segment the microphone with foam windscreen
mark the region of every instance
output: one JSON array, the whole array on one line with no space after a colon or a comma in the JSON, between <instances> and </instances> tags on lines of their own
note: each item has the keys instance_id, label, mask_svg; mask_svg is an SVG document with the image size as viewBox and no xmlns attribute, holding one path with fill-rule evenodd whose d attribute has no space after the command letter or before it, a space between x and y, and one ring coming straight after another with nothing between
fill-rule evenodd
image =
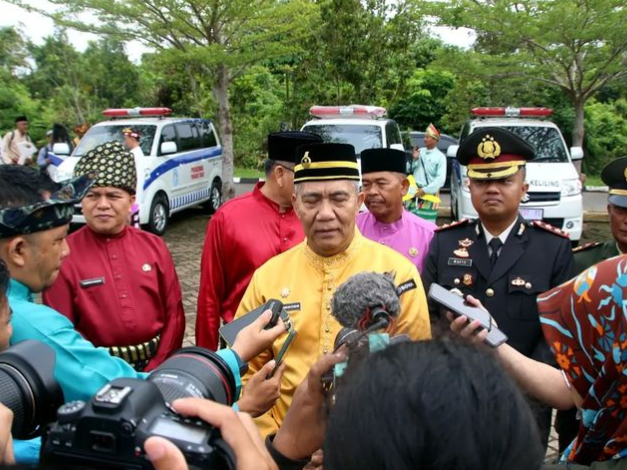
<instances>
[{"instance_id":1,"label":"microphone with foam windscreen","mask_svg":"<svg viewBox=\"0 0 627 470\"><path fill-rule=\"evenodd\" d=\"M392 273L386 273L362 272L351 277L337 289L332 300L332 315L343 327L362 332L373 331L390 327L400 312L400 302Z\"/></svg>"}]
</instances>

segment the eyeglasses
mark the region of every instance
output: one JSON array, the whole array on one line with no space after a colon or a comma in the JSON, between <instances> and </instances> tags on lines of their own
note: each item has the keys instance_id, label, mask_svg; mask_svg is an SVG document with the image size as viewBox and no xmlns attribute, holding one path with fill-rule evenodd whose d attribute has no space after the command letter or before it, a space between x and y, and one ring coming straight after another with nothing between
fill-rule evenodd
<instances>
[{"instance_id":1,"label":"eyeglasses","mask_svg":"<svg viewBox=\"0 0 627 470\"><path fill-rule=\"evenodd\" d=\"M278 166L293 173L295 172L294 168L291 168L284 165L279 164L275 165Z\"/></svg>"}]
</instances>

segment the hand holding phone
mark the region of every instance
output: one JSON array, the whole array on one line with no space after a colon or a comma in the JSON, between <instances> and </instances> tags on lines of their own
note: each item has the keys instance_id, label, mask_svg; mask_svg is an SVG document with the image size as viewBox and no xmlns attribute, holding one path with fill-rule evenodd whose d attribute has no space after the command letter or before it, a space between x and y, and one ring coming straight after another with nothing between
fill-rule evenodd
<instances>
[{"instance_id":1,"label":"hand holding phone","mask_svg":"<svg viewBox=\"0 0 627 470\"><path fill-rule=\"evenodd\" d=\"M467 304L463 297L444 288L437 284L432 284L429 290L428 296L456 316L466 316L470 322L475 320L479 322L482 328L488 331L485 342L492 347L495 348L506 342L508 338L496 325L493 321L491 315L484 309Z\"/></svg>"},{"instance_id":2,"label":"hand holding phone","mask_svg":"<svg viewBox=\"0 0 627 470\"><path fill-rule=\"evenodd\" d=\"M291 321L287 312L283 309L283 305L281 301L276 299L269 299L266 303L246 314L222 326L219 330L220 335L230 348L234 345L238 333L256 321L266 310L270 310L272 313L269 323L262 329L269 330L275 326L280 318L284 322L286 331L291 328Z\"/></svg>"},{"instance_id":3,"label":"hand holding phone","mask_svg":"<svg viewBox=\"0 0 627 470\"><path fill-rule=\"evenodd\" d=\"M270 378L273 377L277 370L280 366L291 344L298 334L294 329L289 331L288 336L286 340L281 348L275 358L275 365L271 372L266 378Z\"/></svg>"}]
</instances>

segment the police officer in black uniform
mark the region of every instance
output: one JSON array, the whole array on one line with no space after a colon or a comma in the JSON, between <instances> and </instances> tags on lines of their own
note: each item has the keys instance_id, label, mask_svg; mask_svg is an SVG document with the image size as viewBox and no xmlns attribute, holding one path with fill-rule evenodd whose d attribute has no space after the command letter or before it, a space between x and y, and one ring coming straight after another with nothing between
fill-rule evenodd
<instances>
[{"instance_id":1,"label":"police officer in black uniform","mask_svg":"<svg viewBox=\"0 0 627 470\"><path fill-rule=\"evenodd\" d=\"M457 157L460 164L467 166L472 203L480 218L475 221L463 220L438 229L431 243L423 278L424 285L427 292L431 283L437 283L448 289L458 289L465 295L470 294L479 299L494 317L500 329L509 336L508 344L526 356L545 362L552 362L551 354L542 334L536 302L537 295L565 282L575 274L570 241L567 234L552 226L539 221L527 221L519 213L519 206L528 189L525 164L536 156L532 146L512 132L499 128L479 128L461 143ZM543 440L546 446L550 430L550 408L532 402ZM437 305L430 303L431 318L442 318Z\"/></svg>"}]
</instances>

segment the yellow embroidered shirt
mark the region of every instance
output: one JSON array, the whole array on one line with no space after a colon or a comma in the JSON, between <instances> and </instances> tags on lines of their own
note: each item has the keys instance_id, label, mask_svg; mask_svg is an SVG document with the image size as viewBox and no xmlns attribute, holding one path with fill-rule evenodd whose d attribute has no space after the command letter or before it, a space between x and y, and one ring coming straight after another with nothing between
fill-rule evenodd
<instances>
[{"instance_id":1,"label":"yellow embroidered shirt","mask_svg":"<svg viewBox=\"0 0 627 470\"><path fill-rule=\"evenodd\" d=\"M413 340L430 339L431 333L427 304L423 286L416 267L402 255L391 249L365 238L356 229L354 238L347 250L332 257L319 257L303 242L286 252L271 259L255 272L236 313L236 319L273 298L280 299L286 307L298 334L285 357L286 369L282 378L281 397L270 411L256 420L263 436L276 432L287 412L296 388L303 380L311 367L322 354L332 351L336 336L342 327L331 315L331 301L336 289L353 275L364 271L377 272L394 272L397 286L407 282L409 288L401 294L401 312L395 323L395 334L408 334ZM286 338L285 334L272 347L250 362L250 369L244 378L244 382L277 354Z\"/></svg>"}]
</instances>

